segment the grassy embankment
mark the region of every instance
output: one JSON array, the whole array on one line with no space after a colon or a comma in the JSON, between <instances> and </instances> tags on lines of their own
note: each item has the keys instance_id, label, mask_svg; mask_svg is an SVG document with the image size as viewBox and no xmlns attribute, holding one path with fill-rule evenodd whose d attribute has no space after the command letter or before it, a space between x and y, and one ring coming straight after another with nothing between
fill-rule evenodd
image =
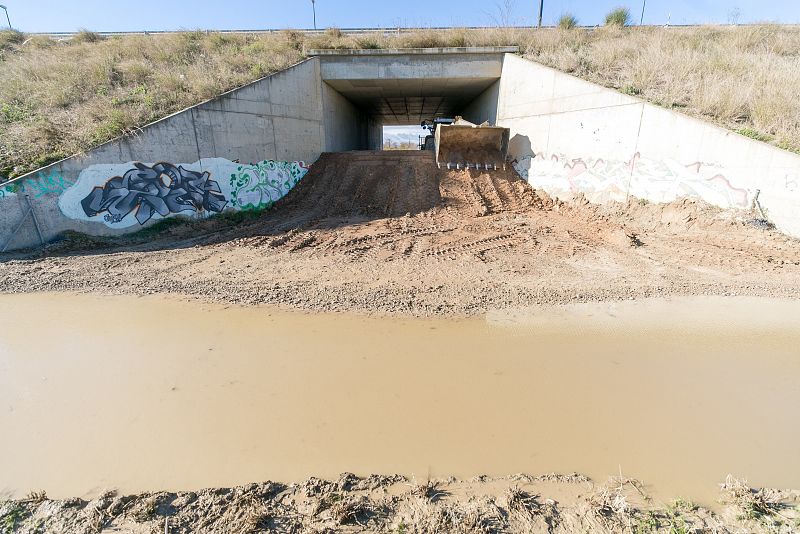
<instances>
[{"instance_id":1,"label":"grassy embankment","mask_svg":"<svg viewBox=\"0 0 800 534\"><path fill-rule=\"evenodd\" d=\"M334 30L313 37L289 31L274 34L254 35L191 32L163 35L104 38L86 31L65 42L8 31L0 32L0 178L15 177L53 161L87 149L167 115L295 63L304 57L304 50L315 48L359 48L518 45L525 56L563 71L721 125L748 136L800 153L800 29L794 27L749 26L741 27L559 29L542 31L509 29L430 31L396 34L352 36Z\"/></svg>"}]
</instances>

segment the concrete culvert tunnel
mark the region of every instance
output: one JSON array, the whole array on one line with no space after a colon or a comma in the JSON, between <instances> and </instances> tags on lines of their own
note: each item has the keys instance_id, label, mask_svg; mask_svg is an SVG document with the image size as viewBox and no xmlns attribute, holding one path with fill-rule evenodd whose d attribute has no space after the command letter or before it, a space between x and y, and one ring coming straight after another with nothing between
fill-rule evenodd
<instances>
[{"instance_id":1,"label":"concrete culvert tunnel","mask_svg":"<svg viewBox=\"0 0 800 534\"><path fill-rule=\"evenodd\" d=\"M397 51L381 50L311 51L311 55L319 59L327 127L337 139L328 138L331 146L341 150L381 150L383 143L383 126L418 126L424 121L462 116L468 121L479 123L496 121L499 82L502 74L504 54L516 51L516 48L499 48L444 49L434 51L426 49Z\"/></svg>"},{"instance_id":2,"label":"concrete culvert tunnel","mask_svg":"<svg viewBox=\"0 0 800 534\"><path fill-rule=\"evenodd\" d=\"M419 126L424 121L462 116L470 122L493 121L496 116L498 89L505 54L516 49L507 48L455 50L409 50L404 51L380 50L310 51L318 59L325 118L326 143L331 150L322 154L303 181L278 206L281 217L293 224L339 224L348 217L399 217L449 205L465 216L484 215L528 204L514 187L529 188L512 169L501 168L505 158L495 160L499 167L490 171L494 176L474 169L478 161L486 161L478 143L464 135L454 136L469 149L463 153L474 157L473 169L458 173L437 167L438 151L418 150L383 150L383 130L385 126ZM489 196L486 191L503 192Z\"/></svg>"},{"instance_id":3,"label":"concrete culvert tunnel","mask_svg":"<svg viewBox=\"0 0 800 534\"><path fill-rule=\"evenodd\" d=\"M148 125L132 136L125 136L2 184L0 188L0 251L41 246L71 231L96 236L129 234L171 216L203 218L230 211L270 209L317 165L365 179L353 188L338 189L338 182L315 172L308 177L335 187L319 198L342 209L349 203L353 210L392 216L436 206L443 194L434 184L443 181L431 153L404 160L381 152L384 126L419 126L422 121L460 116L474 124L493 124L506 131L501 173L528 187L565 201L582 194L590 203L625 202L632 198L665 204L687 196L722 208L744 210L755 206L769 224L790 235L800 235L800 199L797 192L799 156L520 58L516 47L309 51L309 58L289 68ZM485 193L487 211L503 210L488 181L504 183L494 169L490 181L477 172L466 188ZM420 179L432 181L425 199L407 195L382 198L377 193L396 194L396 189L383 189L380 180L413 186ZM488 167L483 154L464 151L452 157ZM433 169L428 177L407 181L402 168ZM325 160L331 153L362 154L338 157L336 167ZM356 196L339 202L347 190Z\"/></svg>"}]
</instances>

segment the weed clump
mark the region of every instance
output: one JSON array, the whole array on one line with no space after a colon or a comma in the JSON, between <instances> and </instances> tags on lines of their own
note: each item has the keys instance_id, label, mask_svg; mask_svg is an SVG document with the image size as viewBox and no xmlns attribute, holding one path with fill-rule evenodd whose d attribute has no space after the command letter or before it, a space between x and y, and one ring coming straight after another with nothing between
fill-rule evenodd
<instances>
[{"instance_id":1,"label":"weed clump","mask_svg":"<svg viewBox=\"0 0 800 534\"><path fill-rule=\"evenodd\" d=\"M11 49L14 45L18 45L22 44L25 40L25 34L17 30L11 29L7 29L5 30L0 30L0 50Z\"/></svg>"},{"instance_id":2,"label":"weed clump","mask_svg":"<svg viewBox=\"0 0 800 534\"><path fill-rule=\"evenodd\" d=\"M761 521L773 515L783 507L781 500L775 492L763 489L754 490L744 481L728 475L725 482L720 485L723 501L735 506L740 510L742 519Z\"/></svg>"},{"instance_id":3,"label":"weed clump","mask_svg":"<svg viewBox=\"0 0 800 534\"><path fill-rule=\"evenodd\" d=\"M5 532L15 532L19 524L23 522L29 514L26 511L19 503L9 503L10 506L0 515L0 526L5 527L1 530Z\"/></svg>"},{"instance_id":4,"label":"weed clump","mask_svg":"<svg viewBox=\"0 0 800 534\"><path fill-rule=\"evenodd\" d=\"M756 140L769 143L774 140L774 137L768 134L759 131L753 128L742 128L737 130L739 134Z\"/></svg>"},{"instance_id":5,"label":"weed clump","mask_svg":"<svg viewBox=\"0 0 800 534\"><path fill-rule=\"evenodd\" d=\"M86 29L82 29L70 39L72 43L95 43L103 40L104 38L101 34Z\"/></svg>"},{"instance_id":6,"label":"weed clump","mask_svg":"<svg viewBox=\"0 0 800 534\"><path fill-rule=\"evenodd\" d=\"M606 26L624 27L629 25L631 21L631 17L629 9L624 7L619 7L614 9L606 15L605 22Z\"/></svg>"},{"instance_id":7,"label":"weed clump","mask_svg":"<svg viewBox=\"0 0 800 534\"><path fill-rule=\"evenodd\" d=\"M30 37L24 41L24 44L33 48L40 49L46 49L56 45L56 41L45 35L37 35Z\"/></svg>"},{"instance_id":8,"label":"weed clump","mask_svg":"<svg viewBox=\"0 0 800 534\"><path fill-rule=\"evenodd\" d=\"M573 15L569 13L564 13L559 19L557 24L560 29L572 29L578 26L578 19Z\"/></svg>"}]
</instances>

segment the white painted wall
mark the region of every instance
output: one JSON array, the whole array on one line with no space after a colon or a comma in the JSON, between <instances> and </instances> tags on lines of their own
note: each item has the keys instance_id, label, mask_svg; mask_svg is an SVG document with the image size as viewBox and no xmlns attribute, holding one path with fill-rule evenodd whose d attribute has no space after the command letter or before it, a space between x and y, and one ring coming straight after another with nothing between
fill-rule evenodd
<instances>
[{"instance_id":1,"label":"white painted wall","mask_svg":"<svg viewBox=\"0 0 800 534\"><path fill-rule=\"evenodd\" d=\"M680 197L696 197L722 207L746 208L751 206L756 193L770 220L786 233L800 237L800 156L742 136L732 132L551 69L507 53L499 86L497 124L511 128L510 154L519 172L533 185L559 197L567 198L581 192L592 202L623 201L632 196L656 202L668 202Z\"/></svg>"}]
</instances>

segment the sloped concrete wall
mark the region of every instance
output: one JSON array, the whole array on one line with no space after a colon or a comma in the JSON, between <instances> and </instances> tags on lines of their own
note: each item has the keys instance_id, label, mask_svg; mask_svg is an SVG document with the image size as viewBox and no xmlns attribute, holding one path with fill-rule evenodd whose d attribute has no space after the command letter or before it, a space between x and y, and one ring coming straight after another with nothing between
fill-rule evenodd
<instances>
[{"instance_id":1,"label":"sloped concrete wall","mask_svg":"<svg viewBox=\"0 0 800 534\"><path fill-rule=\"evenodd\" d=\"M498 118L498 108L499 100L500 80L494 83L464 109L461 114L465 119L475 124L481 124L488 121L492 125L497 124Z\"/></svg>"},{"instance_id":2,"label":"sloped concrete wall","mask_svg":"<svg viewBox=\"0 0 800 534\"><path fill-rule=\"evenodd\" d=\"M363 114L348 100L323 81L321 85L324 111L325 152L349 151L358 148L365 148L367 144L368 126L368 117Z\"/></svg>"},{"instance_id":3,"label":"sloped concrete wall","mask_svg":"<svg viewBox=\"0 0 800 534\"><path fill-rule=\"evenodd\" d=\"M69 229L93 235L110 235L134 231L168 216L185 215L203 217L231 209L253 209L268 206L291 188L323 151L341 151L381 147L381 122L367 116L323 79L320 59L313 58L281 72L151 124L132 136L117 139L79 156L64 160L0 186L0 250L39 246ZM694 197L722 207L749 208L757 195L769 218L783 231L800 237L800 157L711 125L530 62L510 53L502 59L500 81L491 85L461 112L471 122L487 121L511 128L510 154L515 168L535 186L562 198L582 193L594 202L623 201L632 196L663 203L682 197ZM381 70L384 76L422 75L443 76L433 53L420 73L395 58L390 60L401 67ZM357 70L359 58L351 58L346 65Z\"/></svg>"},{"instance_id":4,"label":"sloped concrete wall","mask_svg":"<svg viewBox=\"0 0 800 534\"><path fill-rule=\"evenodd\" d=\"M40 245L69 230L95 235L110 235L134 231L167 216L182 215L205 217L223 210L265 207L288 191L324 150L351 150L362 146L366 134L366 121L352 105L322 83L318 59L310 59L281 72L151 124L134 135L114 140L88 152L56 163L4 185L0 190L0 248L15 249ZM187 193L179 196L174 187L177 182Z\"/></svg>"},{"instance_id":5,"label":"sloped concrete wall","mask_svg":"<svg viewBox=\"0 0 800 534\"><path fill-rule=\"evenodd\" d=\"M785 151L695 119L644 102L640 100L508 54L505 58L498 94L497 124L511 128L510 152L517 170L533 185L559 197L571 197L580 192L593 202L624 201L631 196L655 202L668 202L681 197L695 197L724 208L749 208L758 192L758 199L771 221L786 233L800 236L800 156Z\"/></svg>"}]
</instances>

